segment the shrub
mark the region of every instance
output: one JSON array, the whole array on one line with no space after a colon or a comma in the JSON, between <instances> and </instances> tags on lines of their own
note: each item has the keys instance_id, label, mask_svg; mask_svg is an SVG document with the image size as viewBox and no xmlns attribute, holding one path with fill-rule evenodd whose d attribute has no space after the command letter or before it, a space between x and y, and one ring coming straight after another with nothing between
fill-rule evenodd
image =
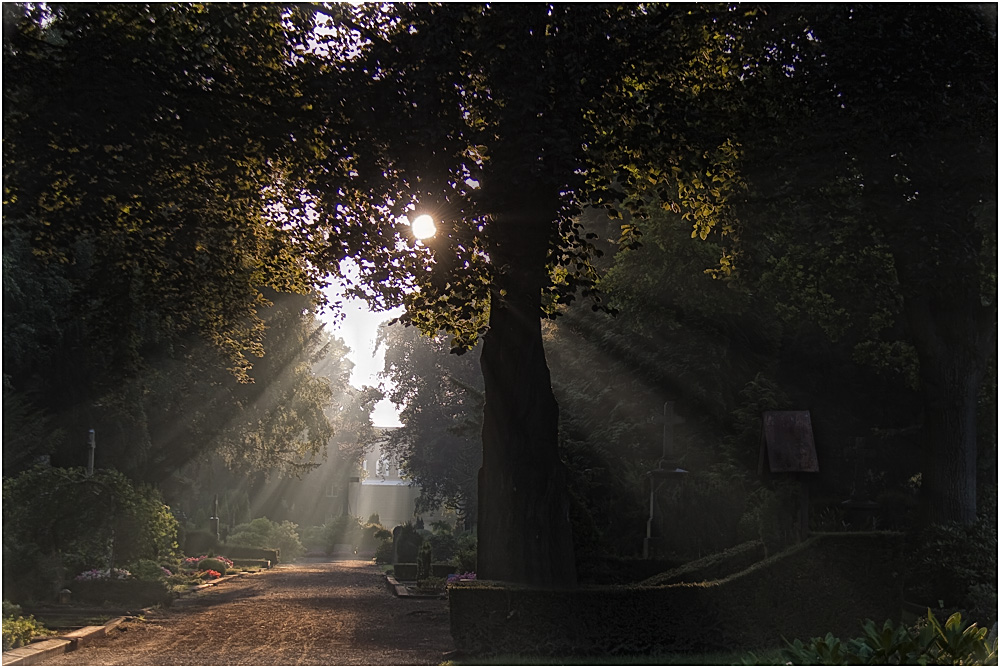
<instances>
[{"instance_id":1,"label":"shrub","mask_svg":"<svg viewBox=\"0 0 1000 668\"><path fill-rule=\"evenodd\" d=\"M429 542L425 541L421 546L418 552L417 563L418 570L417 577L418 582L426 579L431 576L431 566L433 554L432 548Z\"/></svg>"},{"instance_id":2,"label":"shrub","mask_svg":"<svg viewBox=\"0 0 1000 668\"><path fill-rule=\"evenodd\" d=\"M429 543L433 551L436 558L443 561L447 561L453 558L458 551L459 547L458 540L450 531L444 532L436 532L426 539Z\"/></svg>"},{"instance_id":3,"label":"shrub","mask_svg":"<svg viewBox=\"0 0 1000 668\"><path fill-rule=\"evenodd\" d=\"M383 540L377 545L374 557L375 562L381 564L387 564L392 562L393 552L393 545L391 540Z\"/></svg>"},{"instance_id":4,"label":"shrub","mask_svg":"<svg viewBox=\"0 0 1000 668\"><path fill-rule=\"evenodd\" d=\"M475 572L477 564L477 538L475 533L467 532L459 535L456 541L457 549L450 561L458 571L467 572Z\"/></svg>"},{"instance_id":5,"label":"shrub","mask_svg":"<svg viewBox=\"0 0 1000 668\"><path fill-rule=\"evenodd\" d=\"M286 520L280 523L274 522L265 517L253 519L250 523L237 525L229 535L227 539L227 544L257 548L272 549L277 548L285 561L292 560L304 554L305 550L299 538L297 531L298 527L295 523Z\"/></svg>"},{"instance_id":6,"label":"shrub","mask_svg":"<svg viewBox=\"0 0 1000 668\"><path fill-rule=\"evenodd\" d=\"M334 551L337 545L346 544L354 546L360 544L361 538L362 528L358 518L346 515L342 515L331 520L324 525L324 547L329 554Z\"/></svg>"},{"instance_id":7,"label":"shrub","mask_svg":"<svg viewBox=\"0 0 1000 668\"><path fill-rule=\"evenodd\" d=\"M82 467L65 469L46 466L37 466L3 482L4 591L22 598L48 598L59 588L63 579L86 569L108 565L109 555L114 554L115 566L143 559L170 559L177 555L177 521L153 488L133 483L121 473L111 470L99 470L88 476Z\"/></svg>"},{"instance_id":8,"label":"shrub","mask_svg":"<svg viewBox=\"0 0 1000 668\"><path fill-rule=\"evenodd\" d=\"M361 527L359 547L366 551L376 549L383 541L391 539L392 534L380 524L370 522ZM377 518L377 514L373 514L373 517Z\"/></svg>"},{"instance_id":9,"label":"shrub","mask_svg":"<svg viewBox=\"0 0 1000 668\"><path fill-rule=\"evenodd\" d=\"M218 545L218 541L216 535L208 531L199 531L186 531L183 551L186 554L202 554L216 549Z\"/></svg>"},{"instance_id":10,"label":"shrub","mask_svg":"<svg viewBox=\"0 0 1000 668\"><path fill-rule=\"evenodd\" d=\"M955 613L942 625L929 609L926 624L910 627L887 620L880 629L870 619L862 626L863 636L843 642L829 633L824 637L812 638L807 644L797 639L789 643L783 651L784 658L793 665L986 665L997 664L997 641L988 642L988 630L974 624L963 624L960 613Z\"/></svg>"},{"instance_id":11,"label":"shrub","mask_svg":"<svg viewBox=\"0 0 1000 668\"><path fill-rule=\"evenodd\" d=\"M329 551L326 536L327 525L317 526L300 527L299 532L300 541L307 551L318 550Z\"/></svg>"},{"instance_id":12,"label":"shrub","mask_svg":"<svg viewBox=\"0 0 1000 668\"><path fill-rule=\"evenodd\" d=\"M961 610L987 623L994 623L997 618L997 533L995 522L982 517L976 524L969 527L957 525L934 525L908 535L907 548L906 579L911 597L921 604L938 605L939 600L950 610Z\"/></svg>"},{"instance_id":13,"label":"shrub","mask_svg":"<svg viewBox=\"0 0 1000 668\"><path fill-rule=\"evenodd\" d=\"M739 543L740 521L746 509L747 495L744 481L735 475L726 475L710 472L688 474L663 486L658 495L658 528L661 536L658 554L673 555L683 558L694 558L728 548Z\"/></svg>"},{"instance_id":14,"label":"shrub","mask_svg":"<svg viewBox=\"0 0 1000 668\"><path fill-rule=\"evenodd\" d=\"M139 560L130 564L127 570L137 579L147 581L158 581L170 576L172 573L157 562L152 560Z\"/></svg>"},{"instance_id":15,"label":"shrub","mask_svg":"<svg viewBox=\"0 0 1000 668\"><path fill-rule=\"evenodd\" d=\"M200 560L197 567L199 571L209 571L207 570L216 571L221 576L226 574L227 570L227 563L219 559L211 557Z\"/></svg>"},{"instance_id":16,"label":"shrub","mask_svg":"<svg viewBox=\"0 0 1000 668\"><path fill-rule=\"evenodd\" d=\"M28 644L34 637L47 635L51 632L30 616L22 616L20 607L12 604L7 601L3 601L2 626L2 650L7 651Z\"/></svg>"},{"instance_id":17,"label":"shrub","mask_svg":"<svg viewBox=\"0 0 1000 668\"><path fill-rule=\"evenodd\" d=\"M776 483L773 490L762 487L754 491L747 499L747 509L739 521L738 534L743 541L760 540L768 553L775 553L794 542L793 527L794 512L797 505L797 489L791 484Z\"/></svg>"}]
</instances>

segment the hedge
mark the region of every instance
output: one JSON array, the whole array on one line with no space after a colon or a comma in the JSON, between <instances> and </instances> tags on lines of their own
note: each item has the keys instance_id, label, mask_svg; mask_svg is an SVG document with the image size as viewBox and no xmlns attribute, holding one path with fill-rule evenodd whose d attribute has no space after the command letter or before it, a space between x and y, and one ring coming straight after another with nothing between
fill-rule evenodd
<instances>
[{"instance_id":1,"label":"hedge","mask_svg":"<svg viewBox=\"0 0 1000 668\"><path fill-rule=\"evenodd\" d=\"M280 549L267 549L225 544L218 547L216 551L221 554L231 559L261 559L270 561L272 565L279 563Z\"/></svg>"},{"instance_id":2,"label":"hedge","mask_svg":"<svg viewBox=\"0 0 1000 668\"><path fill-rule=\"evenodd\" d=\"M393 570L394 576L397 581L416 581L418 570L416 563L399 563L393 565ZM458 571L455 566L445 563L435 563L431 565L431 574L435 577L446 577Z\"/></svg>"},{"instance_id":3,"label":"hedge","mask_svg":"<svg viewBox=\"0 0 1000 668\"><path fill-rule=\"evenodd\" d=\"M75 581L69 584L73 601L101 604L106 602L127 605L135 605L145 607L158 604L167 606L171 604L175 596L168 585L158 581L101 579L97 580Z\"/></svg>"},{"instance_id":4,"label":"hedge","mask_svg":"<svg viewBox=\"0 0 1000 668\"><path fill-rule=\"evenodd\" d=\"M683 561L662 559L648 559L600 555L590 555L578 558L577 563L578 578L581 584L615 585L634 584L656 575L675 568L684 563Z\"/></svg>"},{"instance_id":5,"label":"hedge","mask_svg":"<svg viewBox=\"0 0 1000 668\"><path fill-rule=\"evenodd\" d=\"M690 562L648 578L641 583L648 586L703 582L720 579L744 570L767 557L767 551L762 540L746 542L728 549Z\"/></svg>"},{"instance_id":6,"label":"hedge","mask_svg":"<svg viewBox=\"0 0 1000 668\"><path fill-rule=\"evenodd\" d=\"M451 630L457 650L482 654L577 655L600 654L604 655L724 649L757 649L782 645L783 638L805 638L828 633L849 637L865 617L877 620L898 619L901 609L901 587L897 576L902 534L821 534L722 580L661 586L593 587L560 591L539 590L480 581L450 587Z\"/></svg>"}]
</instances>

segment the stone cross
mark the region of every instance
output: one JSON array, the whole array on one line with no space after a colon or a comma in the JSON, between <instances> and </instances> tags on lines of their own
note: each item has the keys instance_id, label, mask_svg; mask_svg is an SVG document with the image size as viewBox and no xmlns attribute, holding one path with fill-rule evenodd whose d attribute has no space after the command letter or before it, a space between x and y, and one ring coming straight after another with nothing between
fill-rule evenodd
<instances>
[{"instance_id":1,"label":"stone cross","mask_svg":"<svg viewBox=\"0 0 1000 668\"><path fill-rule=\"evenodd\" d=\"M674 402L668 401L664 403L662 422L663 424L663 448L661 460L659 464L660 468L665 468L669 462L673 462L677 454L677 449L675 443L674 427L683 423L683 419L678 416L674 409Z\"/></svg>"}]
</instances>

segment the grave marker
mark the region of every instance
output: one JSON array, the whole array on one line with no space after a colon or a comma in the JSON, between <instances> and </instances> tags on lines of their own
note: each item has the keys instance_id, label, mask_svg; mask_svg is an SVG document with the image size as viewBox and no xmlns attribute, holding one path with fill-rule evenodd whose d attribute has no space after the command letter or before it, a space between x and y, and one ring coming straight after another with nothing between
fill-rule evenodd
<instances>
[{"instance_id":1,"label":"grave marker","mask_svg":"<svg viewBox=\"0 0 1000 668\"><path fill-rule=\"evenodd\" d=\"M763 420L759 460L758 473L762 475L766 472L790 477L799 483L799 505L796 521L796 525L799 540L804 540L808 533L808 488L805 473L817 473L819 469L809 411L765 411L763 415Z\"/></svg>"},{"instance_id":2,"label":"grave marker","mask_svg":"<svg viewBox=\"0 0 1000 668\"><path fill-rule=\"evenodd\" d=\"M643 557L649 560L655 551L654 544L660 539L654 536L656 497L658 490L667 479L679 479L688 472L677 466L677 451L675 440L674 427L683 423L683 419L678 416L674 409L674 402L668 401L664 403L663 415L659 420L663 425L663 444L662 455L657 468L646 473L650 483L650 497L649 514L643 548Z\"/></svg>"}]
</instances>

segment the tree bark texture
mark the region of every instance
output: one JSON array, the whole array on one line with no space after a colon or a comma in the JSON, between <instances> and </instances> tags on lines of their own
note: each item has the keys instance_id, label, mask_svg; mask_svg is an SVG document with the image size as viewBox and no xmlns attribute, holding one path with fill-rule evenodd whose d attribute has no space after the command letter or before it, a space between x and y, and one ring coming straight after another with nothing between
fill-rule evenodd
<instances>
[{"instance_id":1,"label":"tree bark texture","mask_svg":"<svg viewBox=\"0 0 1000 668\"><path fill-rule=\"evenodd\" d=\"M924 521L928 523L955 522L966 525L975 523L977 515L976 479L977 475L977 418L978 392L986 369L984 352L996 339L984 332L978 293L963 300L961 295L953 294L936 298L907 298L904 306L919 361L919 377L924 413L924 459L922 482L922 498Z\"/></svg>"},{"instance_id":2,"label":"tree bark texture","mask_svg":"<svg viewBox=\"0 0 1000 668\"><path fill-rule=\"evenodd\" d=\"M541 336L541 290L546 278L545 266L551 231L552 209L546 206L530 207L531 196L522 199L530 204L500 215L495 222L503 232L490 255L497 272L491 299L489 329L484 339L481 361L485 390L483 433L483 463L479 473L478 540L477 574L481 579L496 580L547 588L567 588L577 585L565 465L559 459L557 445L558 407L553 394Z\"/></svg>"},{"instance_id":3,"label":"tree bark texture","mask_svg":"<svg viewBox=\"0 0 1000 668\"><path fill-rule=\"evenodd\" d=\"M866 196L882 222L898 275L904 315L919 364L919 388L923 409L921 506L923 523L973 524L977 516L977 421L978 393L991 350L996 344L996 305L983 302L980 251L987 242L977 206L995 186L987 177L996 157L978 155L976 147L941 143L951 151L921 153L919 164L934 167L929 173L919 175L921 201L906 202L906 192L895 182L899 170L892 160L881 159L868 164L870 192ZM935 182L945 183L950 187L932 187Z\"/></svg>"}]
</instances>

